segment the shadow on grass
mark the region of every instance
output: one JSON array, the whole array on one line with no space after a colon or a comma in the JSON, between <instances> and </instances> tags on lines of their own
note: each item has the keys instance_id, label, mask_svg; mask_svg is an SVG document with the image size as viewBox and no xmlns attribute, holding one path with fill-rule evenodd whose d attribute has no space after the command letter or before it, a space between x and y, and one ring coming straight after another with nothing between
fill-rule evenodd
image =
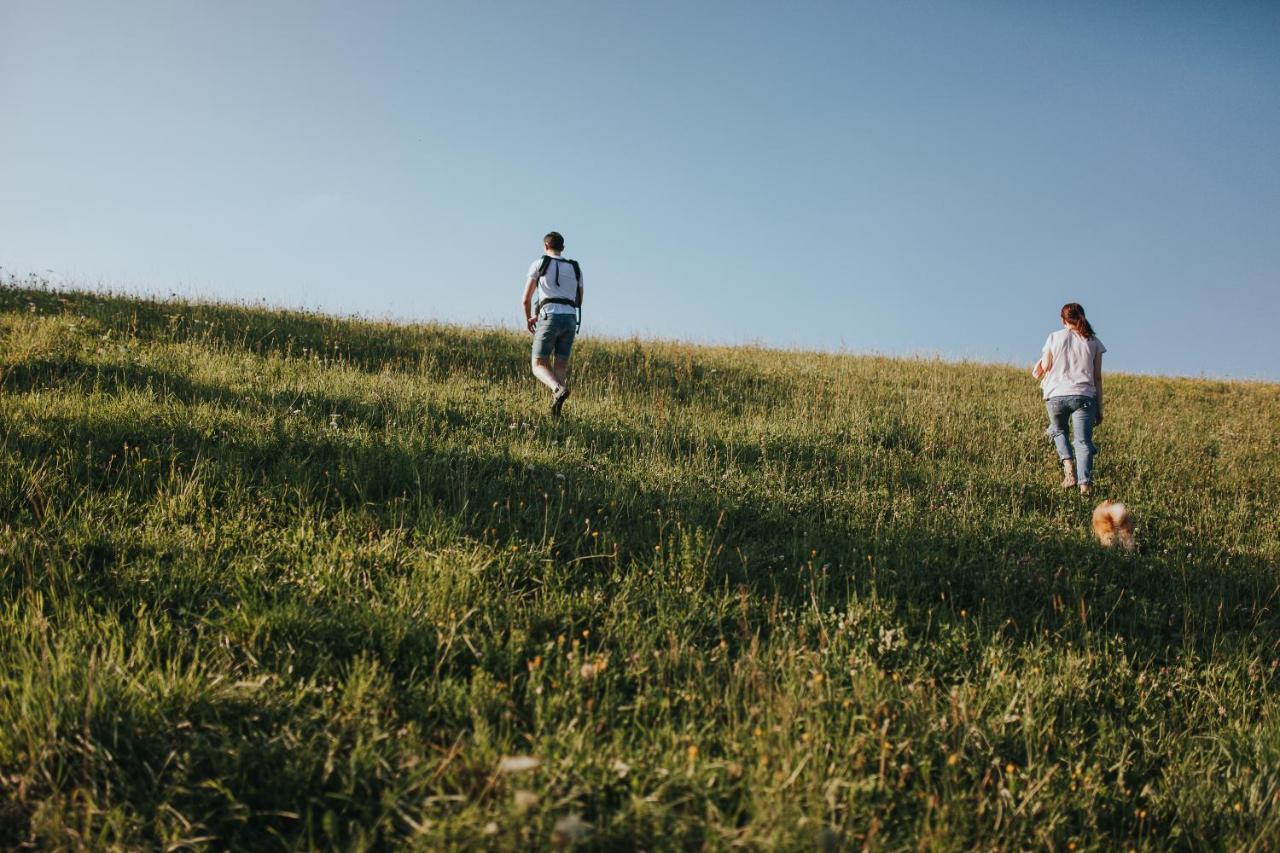
<instances>
[{"instance_id":1,"label":"shadow on grass","mask_svg":"<svg viewBox=\"0 0 1280 853\"><path fill-rule=\"evenodd\" d=\"M71 481L103 492L121 487L111 455L126 442L148 456L193 461L198 458L215 497L238 483L277 497L293 491L328 515L357 509L390 524L428 520L449 519L478 542L496 528L501 541L537 542L552 534L562 544L560 558L586 587L609 583L591 566L591 541L583 539L578 520L559 515L549 530L537 497L546 494L575 507L623 506L611 512L628 524L612 564L639 570L654 565L653 545L698 532L720 549L704 582L718 588L737 586L754 598L775 598L788 607L843 607L850 595L881 597L918 623L956 618L961 609L1014 637L1056 636L1064 642L1084 642L1091 632L1115 633L1154 658L1189 646L1204 654L1221 642L1270 643L1275 636L1277 584L1272 563L1239 555L1119 553L1030 528L999 532L948 529L940 524L887 524L869 515L841 519L819 496L798 498L735 494L692 480L658 490L606 464L611 448L651 443L654 435L617 425L573 424L573 436L606 462L596 469L561 470L515 457L505 448L423 440L421 444L354 442L339 433L292 434L280 416L267 431L207 430L98 415L49 426L42 441L6 442L9 451L34 464L68 448L86 448L67 473ZM131 365L100 366L68 362L15 365L4 385L15 392L54 384L113 394L147 389L187 405L242 403L245 396L159 370ZM770 452L756 443L675 437L675 455L708 450L750 468ZM238 590L231 580L217 590L217 573L206 573L208 585L175 583L185 594L167 604L187 612L234 601ZM308 393L319 409L377 427L388 417L385 407L343 395ZM345 643L319 619L293 620L298 633L314 632L316 647L344 656L370 651L368 643ZM425 403L414 415L449 431L465 428L471 415L453 405ZM792 443L778 450L809 465L841 465L839 446ZM100 541L81 554L86 571L127 562L138 554L115 555ZM900 463L884 488L912 490L928 483L921 467ZM1027 509L1052 511L1060 499L1033 489L1017 496ZM529 498L529 512L496 514L481 509L509 502L514 495ZM149 481L127 480L132 502L159 486L160 471ZM22 501L12 496L2 518L24 524ZM120 590L119 605L160 592L160 588ZM259 405L280 410L285 395L256 394ZM708 641L722 636L724 625L707 625ZM415 645L415 656L429 652L426 642ZM816 549L821 571L809 564Z\"/></svg>"}]
</instances>

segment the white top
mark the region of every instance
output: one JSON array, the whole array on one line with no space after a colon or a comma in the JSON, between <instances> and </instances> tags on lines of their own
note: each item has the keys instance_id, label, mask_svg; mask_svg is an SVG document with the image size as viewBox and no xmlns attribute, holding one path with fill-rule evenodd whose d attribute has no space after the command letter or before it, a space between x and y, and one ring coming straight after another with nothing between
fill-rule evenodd
<instances>
[{"instance_id":1,"label":"white top","mask_svg":"<svg viewBox=\"0 0 1280 853\"><path fill-rule=\"evenodd\" d=\"M538 279L535 301L540 302L548 298L563 298L571 300L576 299L578 283L573 266L568 260L552 256L545 274ZM576 310L572 305L550 304L541 307L538 312L576 314ZM530 267L527 277L530 281L536 277L543 261L540 256Z\"/></svg>"},{"instance_id":2,"label":"white top","mask_svg":"<svg viewBox=\"0 0 1280 853\"><path fill-rule=\"evenodd\" d=\"M1040 380L1044 399L1060 396L1097 396L1095 361L1097 355L1106 352L1106 348L1096 336L1088 339L1069 329L1064 328L1049 334L1042 351L1050 355L1051 367Z\"/></svg>"}]
</instances>

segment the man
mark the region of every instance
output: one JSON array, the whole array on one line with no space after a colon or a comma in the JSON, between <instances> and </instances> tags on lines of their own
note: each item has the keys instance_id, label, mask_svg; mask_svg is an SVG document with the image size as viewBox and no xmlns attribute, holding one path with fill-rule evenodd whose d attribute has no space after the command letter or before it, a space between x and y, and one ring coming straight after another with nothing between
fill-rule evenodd
<instances>
[{"instance_id":1,"label":"man","mask_svg":"<svg viewBox=\"0 0 1280 853\"><path fill-rule=\"evenodd\" d=\"M564 239L558 232L551 232L544 237L545 254L531 264L523 296L523 307L527 327L533 335L532 356L532 373L552 391L552 416L559 416L564 402L570 393L567 383L568 362L576 333L577 311L582 302L583 288L581 271L578 262L562 257ZM537 302L531 305L535 290L538 295Z\"/></svg>"}]
</instances>

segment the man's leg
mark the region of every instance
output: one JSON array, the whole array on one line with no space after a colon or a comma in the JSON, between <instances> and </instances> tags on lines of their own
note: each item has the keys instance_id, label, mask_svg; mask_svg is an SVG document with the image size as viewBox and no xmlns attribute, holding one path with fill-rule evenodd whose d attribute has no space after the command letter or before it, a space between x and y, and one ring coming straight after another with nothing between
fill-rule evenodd
<instances>
[{"instance_id":1,"label":"man's leg","mask_svg":"<svg viewBox=\"0 0 1280 853\"><path fill-rule=\"evenodd\" d=\"M563 384L551 367L551 361L549 357L536 357L532 358L532 371L534 376L554 393L559 392Z\"/></svg>"},{"instance_id":2,"label":"man's leg","mask_svg":"<svg viewBox=\"0 0 1280 853\"><path fill-rule=\"evenodd\" d=\"M541 316L535 325L533 342L531 354L531 367L533 375L554 393L558 393L562 387L551 367L551 359L555 343L555 336L550 323L550 318L546 316Z\"/></svg>"},{"instance_id":3,"label":"man's leg","mask_svg":"<svg viewBox=\"0 0 1280 853\"><path fill-rule=\"evenodd\" d=\"M555 356L554 365L554 374L560 385L553 398L552 414L556 416L560 415L562 407L570 392L567 383L568 362L572 347L575 334L574 316L570 314L559 314L555 316L556 334L553 351Z\"/></svg>"},{"instance_id":4,"label":"man's leg","mask_svg":"<svg viewBox=\"0 0 1280 853\"><path fill-rule=\"evenodd\" d=\"M557 356L554 363L554 374L560 384L560 388L553 395L552 414L559 417L562 407L570 392L567 383L567 373L568 359Z\"/></svg>"}]
</instances>

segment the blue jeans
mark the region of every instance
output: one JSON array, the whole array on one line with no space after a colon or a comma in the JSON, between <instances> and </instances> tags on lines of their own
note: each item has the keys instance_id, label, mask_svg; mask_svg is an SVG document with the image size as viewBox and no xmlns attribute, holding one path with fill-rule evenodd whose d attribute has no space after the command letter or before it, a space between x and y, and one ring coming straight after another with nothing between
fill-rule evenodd
<instances>
[{"instance_id":1,"label":"blue jeans","mask_svg":"<svg viewBox=\"0 0 1280 853\"><path fill-rule=\"evenodd\" d=\"M1077 480L1079 484L1091 484L1093 457L1097 450L1092 441L1092 432L1096 417L1096 398L1089 396L1074 395L1050 397L1045 402L1050 424L1045 432L1053 442L1061 461L1073 459L1072 444L1075 451L1074 456ZM1067 438L1068 421L1074 438L1069 445Z\"/></svg>"},{"instance_id":2,"label":"blue jeans","mask_svg":"<svg viewBox=\"0 0 1280 853\"><path fill-rule=\"evenodd\" d=\"M535 326L532 350L533 358L549 358L553 353L557 359L565 360L569 358L575 337L576 327L576 313L555 313L541 311Z\"/></svg>"}]
</instances>

